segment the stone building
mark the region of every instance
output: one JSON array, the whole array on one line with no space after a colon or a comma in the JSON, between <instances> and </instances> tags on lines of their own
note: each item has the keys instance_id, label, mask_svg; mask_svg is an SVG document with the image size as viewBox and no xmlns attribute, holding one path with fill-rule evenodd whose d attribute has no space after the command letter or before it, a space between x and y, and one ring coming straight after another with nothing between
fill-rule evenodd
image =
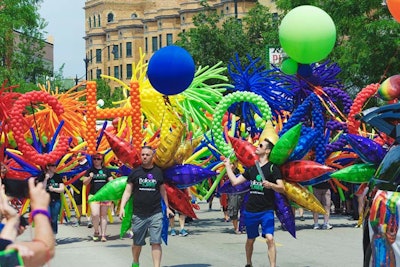
<instances>
[{"instance_id":1,"label":"stone building","mask_svg":"<svg viewBox=\"0 0 400 267\"><path fill-rule=\"evenodd\" d=\"M163 47L174 43L177 39L179 33L193 27L192 18L203 9L199 0L149 0L145 1L135 0L86 0L85 5L85 16L86 76L86 80L94 80L102 74L113 76L128 83L132 75L132 65L139 60L141 48L148 60L154 52ZM226 16L235 16L239 18L243 17L249 9L253 7L257 1L252 0L208 0L208 5ZM263 0L258 2L269 7L274 13L274 0Z\"/></svg>"}]
</instances>

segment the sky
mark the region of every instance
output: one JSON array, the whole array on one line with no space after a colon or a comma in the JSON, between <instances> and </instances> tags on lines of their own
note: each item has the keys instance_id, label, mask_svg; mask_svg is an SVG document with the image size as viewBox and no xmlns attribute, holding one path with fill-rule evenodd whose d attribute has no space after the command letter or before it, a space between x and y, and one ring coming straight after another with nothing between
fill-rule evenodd
<instances>
[{"instance_id":1,"label":"sky","mask_svg":"<svg viewBox=\"0 0 400 267\"><path fill-rule=\"evenodd\" d=\"M85 0L43 0L40 6L39 12L41 17L46 20L48 24L45 30L47 32L44 37L52 36L54 39L54 71L58 71L61 66L65 63L63 74L65 78L75 78L76 75L80 78L85 76L85 68L83 60L85 56L85 43L83 38L85 35L85 17L84 10Z\"/></svg>"}]
</instances>

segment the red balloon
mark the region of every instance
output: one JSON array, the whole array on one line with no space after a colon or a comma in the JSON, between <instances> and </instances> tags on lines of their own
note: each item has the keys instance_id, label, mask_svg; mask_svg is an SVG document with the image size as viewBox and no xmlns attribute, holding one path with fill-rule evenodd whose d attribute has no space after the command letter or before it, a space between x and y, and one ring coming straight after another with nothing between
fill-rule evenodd
<instances>
[{"instance_id":1,"label":"red balloon","mask_svg":"<svg viewBox=\"0 0 400 267\"><path fill-rule=\"evenodd\" d=\"M250 167L255 165L255 161L258 160L258 156L255 154L256 148L253 144L245 140L243 140L233 137L229 137L232 147L238 160L242 165L246 167Z\"/></svg>"},{"instance_id":2,"label":"red balloon","mask_svg":"<svg viewBox=\"0 0 400 267\"><path fill-rule=\"evenodd\" d=\"M168 199L169 204L171 208L189 217L197 219L197 215L194 213L193 208L191 204L190 198L186 193L174 186L166 183L164 183Z\"/></svg>"},{"instance_id":3,"label":"red balloon","mask_svg":"<svg viewBox=\"0 0 400 267\"><path fill-rule=\"evenodd\" d=\"M333 172L335 170L328 166L318 163L314 161L306 160L296 160L287 163L281 166L281 170L283 178L291 182L303 182L311 180L329 172Z\"/></svg>"},{"instance_id":4,"label":"red balloon","mask_svg":"<svg viewBox=\"0 0 400 267\"><path fill-rule=\"evenodd\" d=\"M141 163L141 158L139 152L135 149L133 145L125 140L107 131L103 131L109 143L111 148L118 159L123 163L128 165L129 167L134 168L140 165Z\"/></svg>"}]
</instances>

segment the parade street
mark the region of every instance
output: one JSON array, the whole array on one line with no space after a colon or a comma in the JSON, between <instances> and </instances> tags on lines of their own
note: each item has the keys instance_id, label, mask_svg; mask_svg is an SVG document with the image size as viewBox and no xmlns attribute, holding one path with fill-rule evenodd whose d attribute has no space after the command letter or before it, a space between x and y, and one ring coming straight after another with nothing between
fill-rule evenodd
<instances>
[{"instance_id":1,"label":"parade street","mask_svg":"<svg viewBox=\"0 0 400 267\"><path fill-rule=\"evenodd\" d=\"M362 228L353 228L356 221L348 220L348 216L338 215L332 215L330 222L334 228L330 230L313 230L312 213L305 212L306 221L296 220L297 238L293 238L289 233L281 230L280 223L277 219L275 225L276 230L275 234L277 246L277 267L324 267L341 266L352 267L362 266ZM195 212L199 219L186 225L189 235L185 237L175 236L168 236L168 245L163 244L162 266L175 267L202 267L215 266L219 267L232 266L242 267L246 265L244 246L246 238L245 234L234 234L232 230L232 223L222 221L223 215L219 208L218 199L214 199L212 212L208 210L208 204L204 202L200 203L201 210ZM113 223L108 225L107 232L109 234L107 242L93 242L91 238L93 231L85 226L75 227L65 224L59 226L58 243L55 256L48 266L65 267L77 266L94 267L102 266L129 267L132 263L131 246L132 240L127 237L119 239L120 220L115 216ZM264 267L269 266L265 241L260 237L255 244L253 258L253 267ZM143 247L139 265L143 267L152 267L151 249L146 238L147 245ZM29 228L20 239L30 239L32 234Z\"/></svg>"}]
</instances>

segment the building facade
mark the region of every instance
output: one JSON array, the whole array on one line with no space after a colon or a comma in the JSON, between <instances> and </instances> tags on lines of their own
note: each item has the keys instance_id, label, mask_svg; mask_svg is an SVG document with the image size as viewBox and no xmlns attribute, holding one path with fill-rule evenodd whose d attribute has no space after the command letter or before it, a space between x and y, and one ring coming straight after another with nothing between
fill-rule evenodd
<instances>
[{"instance_id":1,"label":"building facade","mask_svg":"<svg viewBox=\"0 0 400 267\"><path fill-rule=\"evenodd\" d=\"M179 33L193 27L193 17L203 9L199 0L149 0L145 1L133 0L87 0L85 4L85 36L86 56L85 60L86 68L86 80L95 80L103 74L115 77L127 83L131 79L133 65L140 60L140 49L144 52L146 61L159 49L165 46L173 44L177 39ZM234 16L241 18L258 2L270 8L271 12L274 12L274 0L257 1L251 0L207 0L208 5L225 16Z\"/></svg>"}]
</instances>

